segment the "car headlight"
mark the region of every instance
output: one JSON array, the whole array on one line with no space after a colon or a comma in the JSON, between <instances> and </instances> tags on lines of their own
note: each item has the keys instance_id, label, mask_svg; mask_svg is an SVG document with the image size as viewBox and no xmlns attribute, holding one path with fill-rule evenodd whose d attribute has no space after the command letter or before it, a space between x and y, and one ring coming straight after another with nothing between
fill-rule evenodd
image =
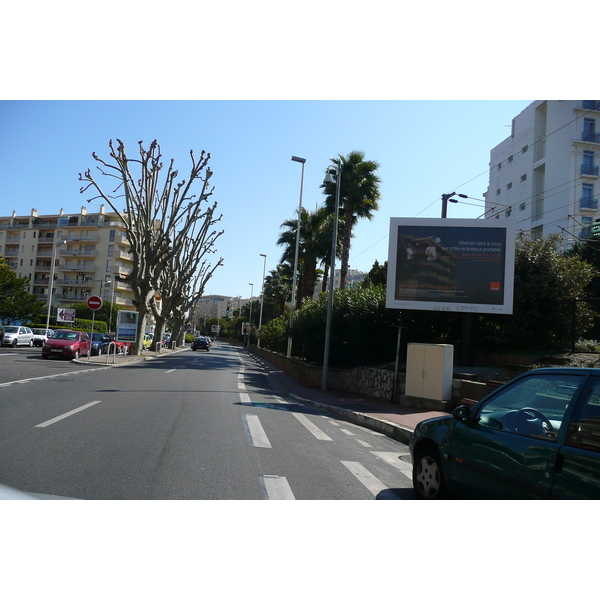
<instances>
[{"instance_id":1,"label":"car headlight","mask_svg":"<svg viewBox=\"0 0 600 600\"><path fill-rule=\"evenodd\" d=\"M75 346L73 345L69 345L71 346L66 346L66 349L71 349L71 350L75 349Z\"/></svg>"}]
</instances>

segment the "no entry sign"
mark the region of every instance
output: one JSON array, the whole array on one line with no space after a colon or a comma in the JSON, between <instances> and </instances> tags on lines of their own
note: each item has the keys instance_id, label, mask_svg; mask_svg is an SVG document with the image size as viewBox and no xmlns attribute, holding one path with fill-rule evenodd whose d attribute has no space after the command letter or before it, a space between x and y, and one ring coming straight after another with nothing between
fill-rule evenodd
<instances>
[{"instance_id":1,"label":"no entry sign","mask_svg":"<svg viewBox=\"0 0 600 600\"><path fill-rule=\"evenodd\" d=\"M97 310L101 308L103 304L103 302L101 298L97 296L90 296L87 301L87 305L90 309L95 310Z\"/></svg>"}]
</instances>

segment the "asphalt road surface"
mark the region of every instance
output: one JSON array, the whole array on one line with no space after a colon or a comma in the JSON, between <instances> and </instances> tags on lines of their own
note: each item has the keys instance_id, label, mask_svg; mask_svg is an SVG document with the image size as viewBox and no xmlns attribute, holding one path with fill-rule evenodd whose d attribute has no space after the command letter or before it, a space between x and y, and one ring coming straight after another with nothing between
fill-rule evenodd
<instances>
[{"instance_id":1,"label":"asphalt road surface","mask_svg":"<svg viewBox=\"0 0 600 600\"><path fill-rule=\"evenodd\" d=\"M276 392L260 360L231 345L216 343L209 353L188 350L117 368L76 364L60 360L42 361L40 348L0 349L0 483L27 492L85 499L347 499L360 500L413 498L408 447L383 435L317 411Z\"/></svg>"}]
</instances>

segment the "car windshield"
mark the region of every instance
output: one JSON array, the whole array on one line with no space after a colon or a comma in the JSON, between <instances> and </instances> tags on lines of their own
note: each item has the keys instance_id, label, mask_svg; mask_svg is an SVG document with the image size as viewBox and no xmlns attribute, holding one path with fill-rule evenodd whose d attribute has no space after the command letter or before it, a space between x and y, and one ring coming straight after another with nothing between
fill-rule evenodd
<instances>
[{"instance_id":1,"label":"car windshield","mask_svg":"<svg viewBox=\"0 0 600 600\"><path fill-rule=\"evenodd\" d=\"M33 329L32 332L37 335L45 335L46 333L47 332L43 329Z\"/></svg>"},{"instance_id":2,"label":"car windshield","mask_svg":"<svg viewBox=\"0 0 600 600\"><path fill-rule=\"evenodd\" d=\"M17 333L19 328L15 326L6 326L4 327L5 333Z\"/></svg>"},{"instance_id":3,"label":"car windshield","mask_svg":"<svg viewBox=\"0 0 600 600\"><path fill-rule=\"evenodd\" d=\"M55 334L52 339L74 340L78 340L78 334L77 332L69 331L60 331L55 333Z\"/></svg>"},{"instance_id":4,"label":"car windshield","mask_svg":"<svg viewBox=\"0 0 600 600\"><path fill-rule=\"evenodd\" d=\"M93 336L93 340L96 341L100 341L104 340L105 335L101 333L94 333Z\"/></svg>"}]
</instances>

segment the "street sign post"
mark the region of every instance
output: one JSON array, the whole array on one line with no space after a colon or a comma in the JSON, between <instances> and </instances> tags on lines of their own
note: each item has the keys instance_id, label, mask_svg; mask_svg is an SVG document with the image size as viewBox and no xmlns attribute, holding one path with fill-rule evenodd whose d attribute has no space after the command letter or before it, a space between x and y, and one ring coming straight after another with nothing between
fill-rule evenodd
<instances>
[{"instance_id":1,"label":"street sign post","mask_svg":"<svg viewBox=\"0 0 600 600\"><path fill-rule=\"evenodd\" d=\"M97 296L90 296L87 301L87 306L92 310L97 310L101 308L103 304L103 302L101 298Z\"/></svg>"}]
</instances>

